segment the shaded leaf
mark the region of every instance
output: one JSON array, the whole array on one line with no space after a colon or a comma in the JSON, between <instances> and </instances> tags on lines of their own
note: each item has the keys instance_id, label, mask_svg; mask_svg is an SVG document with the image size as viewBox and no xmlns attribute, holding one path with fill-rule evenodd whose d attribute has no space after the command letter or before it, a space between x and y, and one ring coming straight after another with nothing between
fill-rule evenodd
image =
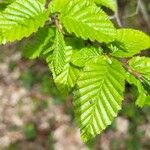
<instances>
[{"instance_id":1,"label":"shaded leaf","mask_svg":"<svg viewBox=\"0 0 150 150\"><path fill-rule=\"evenodd\" d=\"M53 63L52 61L56 75L60 73L63 69L65 64L65 51L66 47L63 34L56 29L56 33L53 46L54 50L53 55Z\"/></svg>"},{"instance_id":2,"label":"shaded leaf","mask_svg":"<svg viewBox=\"0 0 150 150\"><path fill-rule=\"evenodd\" d=\"M141 50L145 50L149 48L150 48L150 37L141 31L136 30L132 29L118 29L117 31L117 35L115 39L115 42L110 43L110 44L109 48L113 51L112 55L114 56L121 57L131 57L136 54L140 52Z\"/></svg>"},{"instance_id":3,"label":"shaded leaf","mask_svg":"<svg viewBox=\"0 0 150 150\"><path fill-rule=\"evenodd\" d=\"M141 82L139 81L141 80L139 80L135 77L129 73L126 74L126 79L129 84L132 84L136 86L138 90L139 95L136 101L136 105L140 107L142 107L146 105L150 104L150 96L148 96L148 92L145 90Z\"/></svg>"},{"instance_id":4,"label":"shaded leaf","mask_svg":"<svg viewBox=\"0 0 150 150\"><path fill-rule=\"evenodd\" d=\"M34 59L40 56L42 51L45 52L45 51L49 51L49 48L52 44L52 37L54 37L54 32L53 28L50 28L47 27L39 29L39 31L34 35L34 39L26 43L26 45L24 49L23 48L23 53L25 57L32 59Z\"/></svg>"}]
</instances>

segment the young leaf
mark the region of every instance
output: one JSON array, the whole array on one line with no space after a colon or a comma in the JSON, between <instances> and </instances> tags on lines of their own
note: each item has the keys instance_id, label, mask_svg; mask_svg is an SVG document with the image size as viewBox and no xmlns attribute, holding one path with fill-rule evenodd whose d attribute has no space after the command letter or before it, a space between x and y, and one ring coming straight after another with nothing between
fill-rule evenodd
<instances>
[{"instance_id":1,"label":"young leaf","mask_svg":"<svg viewBox=\"0 0 150 150\"><path fill-rule=\"evenodd\" d=\"M47 27L39 29L39 31L34 35L34 39L27 43L26 44L25 48L23 49L23 53L25 57L32 59L34 59L40 56L42 51L46 51L49 46L51 46L52 42L51 39L52 41L52 37L54 37L54 32L53 28L50 28Z\"/></svg>"},{"instance_id":2,"label":"young leaf","mask_svg":"<svg viewBox=\"0 0 150 150\"><path fill-rule=\"evenodd\" d=\"M136 54L140 52L141 50L145 50L149 48L150 48L150 37L144 33L140 31L131 29L118 29L117 31L117 35L115 39L115 42L111 43L110 46L110 50L111 48L113 52L113 56L120 57L131 57Z\"/></svg>"},{"instance_id":3,"label":"young leaf","mask_svg":"<svg viewBox=\"0 0 150 150\"><path fill-rule=\"evenodd\" d=\"M53 46L54 50L53 55L53 63L52 61L56 75L58 75L64 68L66 62L65 61L65 51L66 47L63 34L56 29L56 33Z\"/></svg>"},{"instance_id":4,"label":"young leaf","mask_svg":"<svg viewBox=\"0 0 150 150\"><path fill-rule=\"evenodd\" d=\"M70 45L74 51L76 49L81 49L85 47L87 42L81 39L82 38L70 37L66 37L66 41L65 39L67 45ZM73 53L74 53L74 52L73 51Z\"/></svg>"},{"instance_id":5,"label":"young leaf","mask_svg":"<svg viewBox=\"0 0 150 150\"><path fill-rule=\"evenodd\" d=\"M51 47L54 48L54 52L53 53L51 52L47 54L46 55L46 60L53 74L53 77L56 85L60 92L61 92L62 96L66 97L67 95L72 89L75 85L77 79L80 71L81 70L71 64L71 59L73 52L73 48L82 46L82 42L81 41L74 38L72 39L68 39L67 37L67 43L65 43L62 33L61 33L58 31L56 31L56 36L54 41L54 45ZM63 58L63 65L57 65L63 67L59 67L60 69L58 73L56 69L56 65L62 61ZM76 45L77 43L78 41L78 45ZM56 61L59 60L61 61ZM56 54L57 52L57 56Z\"/></svg>"},{"instance_id":6,"label":"young leaf","mask_svg":"<svg viewBox=\"0 0 150 150\"><path fill-rule=\"evenodd\" d=\"M89 39L93 41L96 40L100 42L106 42L110 41L115 37L116 31L112 23L109 19L105 12L98 7L90 0L71 0L61 12L60 19L63 25L69 33L76 33L74 34L78 37L81 37L86 40L87 39Z\"/></svg>"},{"instance_id":7,"label":"young leaf","mask_svg":"<svg viewBox=\"0 0 150 150\"><path fill-rule=\"evenodd\" d=\"M143 79L146 83L147 81L147 85L148 83L150 87L150 58L146 57L142 57L136 56L138 57L133 57L129 62L130 67L136 72L140 73L144 78Z\"/></svg>"},{"instance_id":8,"label":"young leaf","mask_svg":"<svg viewBox=\"0 0 150 150\"><path fill-rule=\"evenodd\" d=\"M84 142L91 138L96 136L96 134L100 134L106 127L112 123L113 119L117 116L118 112L121 108L121 106L123 98L123 94L125 87L125 72L121 64L121 63L114 59L111 59L105 56L98 56L98 57L86 64L86 65L82 73L77 82L77 88L75 92L74 103L73 101L77 121L78 121L81 131L81 136Z\"/></svg>"},{"instance_id":9,"label":"young leaf","mask_svg":"<svg viewBox=\"0 0 150 150\"><path fill-rule=\"evenodd\" d=\"M66 47L65 56L66 58L65 65L61 73L55 78L55 82L58 88L62 94L63 96L67 96L67 95L73 87L74 87L79 74L79 69L75 67L70 64L72 53L73 52L72 47L68 46Z\"/></svg>"},{"instance_id":10,"label":"young leaf","mask_svg":"<svg viewBox=\"0 0 150 150\"><path fill-rule=\"evenodd\" d=\"M139 95L136 101L136 105L140 107L142 107L146 105L150 105L150 96L148 96L148 93L144 88L141 82L139 81L141 80L139 80L129 73L126 74L126 79L129 84L132 84L136 86L138 90Z\"/></svg>"},{"instance_id":11,"label":"young leaf","mask_svg":"<svg viewBox=\"0 0 150 150\"><path fill-rule=\"evenodd\" d=\"M7 42L11 42L16 40L20 40L24 37L27 37L38 30L38 28L43 26L46 20L48 20L48 15L46 10L43 4L38 0L16 0L8 6L2 13L0 16L0 32L2 33L3 37L3 43Z\"/></svg>"},{"instance_id":12,"label":"young leaf","mask_svg":"<svg viewBox=\"0 0 150 150\"><path fill-rule=\"evenodd\" d=\"M109 8L114 11L116 11L117 7L116 0L94 0L96 4L99 4Z\"/></svg>"},{"instance_id":13,"label":"young leaf","mask_svg":"<svg viewBox=\"0 0 150 150\"><path fill-rule=\"evenodd\" d=\"M71 62L76 66L80 67L84 67L84 66L86 63L87 62L91 59L95 57L96 57L102 53L102 49L98 48L100 49L97 48L97 49L93 47L87 47L83 48L79 50L75 50L72 56Z\"/></svg>"}]
</instances>

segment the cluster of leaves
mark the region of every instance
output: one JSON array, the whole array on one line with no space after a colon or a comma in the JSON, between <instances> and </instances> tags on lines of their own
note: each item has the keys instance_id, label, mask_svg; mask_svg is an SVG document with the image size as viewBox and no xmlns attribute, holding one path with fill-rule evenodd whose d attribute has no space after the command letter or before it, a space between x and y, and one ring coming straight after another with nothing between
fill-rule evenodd
<instances>
[{"instance_id":1,"label":"cluster of leaves","mask_svg":"<svg viewBox=\"0 0 150 150\"><path fill-rule=\"evenodd\" d=\"M52 73L56 85L64 97L68 95L72 91L74 91L74 95L73 104L77 122L80 128L83 141L86 141L100 133L109 125L112 123L113 119L117 116L118 112L121 108L122 102L124 98L125 85L125 81L136 86L140 95L136 101L137 106L142 107L145 105L150 105L150 58L146 57L134 56L144 50L150 48L150 37L144 33L140 31L132 29L116 29L110 20L108 15L104 12L101 6L107 7L113 11L116 11L116 4L114 0L53 0L47 4L46 0L15 0L9 4L9 0L8 1L8 5L0 11L0 43L3 44L24 38L29 36L34 32L36 32L31 43L28 43L24 50L24 54L28 57L32 59L43 57L46 61Z\"/></svg>"}]
</instances>

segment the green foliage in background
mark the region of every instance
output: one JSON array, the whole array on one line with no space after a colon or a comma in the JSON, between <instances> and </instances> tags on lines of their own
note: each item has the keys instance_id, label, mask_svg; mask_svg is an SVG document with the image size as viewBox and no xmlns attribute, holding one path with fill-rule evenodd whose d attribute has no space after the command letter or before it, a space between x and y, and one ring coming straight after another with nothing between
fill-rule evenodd
<instances>
[{"instance_id":1,"label":"green foliage in background","mask_svg":"<svg viewBox=\"0 0 150 150\"><path fill-rule=\"evenodd\" d=\"M27 43L27 46L23 50L25 55L31 59L35 59L41 57L45 59L53 75L54 81L61 94L65 97L73 90L74 96L73 102L76 119L81 131L81 136L84 142L85 142L99 134L114 120L122 106L122 102L124 98L125 85L125 81L132 85L138 86L137 87L139 94L136 104L140 107L146 105L150 105L150 58L146 57L135 56L143 50L150 48L150 37L141 31L133 29L119 29L115 28L109 17L100 6L104 6L107 7L113 11L116 11L117 7L115 1L111 0L52 0L46 8L46 0L15 0L15 1L6 5L0 12L0 43L3 44L23 39L25 37L29 37L33 32L33 39L32 43Z\"/></svg>"}]
</instances>

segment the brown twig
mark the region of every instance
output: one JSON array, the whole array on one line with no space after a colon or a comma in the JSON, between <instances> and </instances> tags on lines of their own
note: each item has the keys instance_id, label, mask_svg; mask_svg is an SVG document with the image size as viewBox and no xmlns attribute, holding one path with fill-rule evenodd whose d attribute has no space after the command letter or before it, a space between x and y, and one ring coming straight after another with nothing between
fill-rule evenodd
<instances>
[{"instance_id":1,"label":"brown twig","mask_svg":"<svg viewBox=\"0 0 150 150\"><path fill-rule=\"evenodd\" d=\"M137 78L141 80L143 80L143 76L139 73L133 70L128 64L128 59L121 59L121 61L123 65L126 70Z\"/></svg>"},{"instance_id":2,"label":"brown twig","mask_svg":"<svg viewBox=\"0 0 150 150\"><path fill-rule=\"evenodd\" d=\"M59 31L60 32L64 33L62 32L64 32L62 26L57 18L55 20L55 24Z\"/></svg>"}]
</instances>

